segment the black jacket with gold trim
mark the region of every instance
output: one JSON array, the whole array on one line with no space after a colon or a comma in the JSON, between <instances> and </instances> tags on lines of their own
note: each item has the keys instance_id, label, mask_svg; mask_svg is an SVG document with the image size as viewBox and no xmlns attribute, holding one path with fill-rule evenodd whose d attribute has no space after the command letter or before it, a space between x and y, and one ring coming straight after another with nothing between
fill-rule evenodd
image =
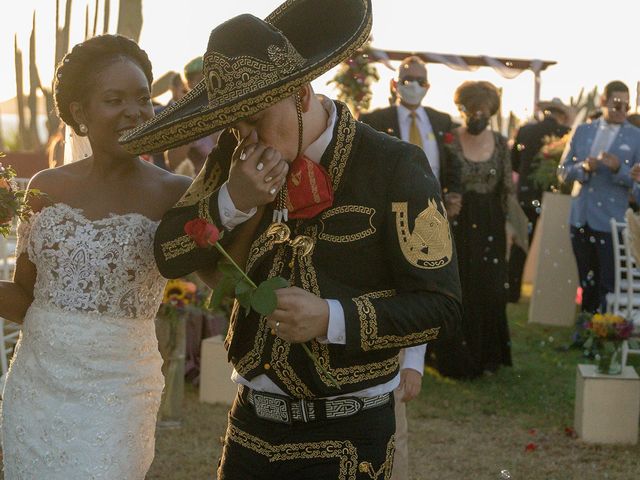
<instances>
[{"instance_id":1,"label":"black jacket with gold trim","mask_svg":"<svg viewBox=\"0 0 640 480\"><path fill-rule=\"evenodd\" d=\"M340 384L339 390L311 363L300 344L290 344L271 334L264 318L252 310L247 317L235 304L226 343L230 360L241 376L250 379L264 373L289 395L300 398L322 397L353 392L387 382L398 373L398 349L433 341L453 333L461 321L460 286L455 251L436 179L431 172L422 149L383 134L360 122L356 122L343 104L337 102L338 114L333 138L320 162L330 174L334 190L334 205L313 219L289 221L292 239L299 235L311 236L316 246L310 256L293 256L291 245L277 244L266 232L271 220L270 211L265 214L256 232L247 263L248 274L257 283L269 277L281 275L292 283L323 298L339 300L345 313L346 345L323 344L313 340L307 344L323 365ZM180 202L164 216L156 234L156 259L162 275L172 278L213 266L217 260L217 251L198 248L183 232L184 224L193 218L202 217L219 224L218 189L226 178L236 139L228 132L222 135L218 147L210 156L202 172ZM222 239L223 246L233 242L233 231Z\"/></svg>"}]
</instances>

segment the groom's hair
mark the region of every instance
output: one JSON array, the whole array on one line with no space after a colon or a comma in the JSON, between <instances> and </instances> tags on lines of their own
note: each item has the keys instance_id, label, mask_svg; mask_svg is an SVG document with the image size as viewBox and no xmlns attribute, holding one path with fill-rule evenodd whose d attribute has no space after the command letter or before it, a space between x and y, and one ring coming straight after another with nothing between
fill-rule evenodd
<instances>
[{"instance_id":1,"label":"groom's hair","mask_svg":"<svg viewBox=\"0 0 640 480\"><path fill-rule=\"evenodd\" d=\"M106 67L116 61L126 58L137 64L143 72L150 86L153 80L152 67L146 52L139 47L136 42L126 37L119 35L104 34L90 39L74 46L71 52L67 53L57 67L54 84L54 98L58 115L69 126L79 133L79 126L74 119L70 109L70 103L75 102L83 103L88 99L97 76Z\"/></svg>"}]
</instances>

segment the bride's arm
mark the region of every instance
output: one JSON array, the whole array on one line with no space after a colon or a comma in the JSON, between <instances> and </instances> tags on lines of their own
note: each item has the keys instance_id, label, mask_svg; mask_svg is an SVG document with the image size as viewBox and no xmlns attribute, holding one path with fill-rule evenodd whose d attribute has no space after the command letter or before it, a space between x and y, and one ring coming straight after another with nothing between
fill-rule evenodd
<instances>
[{"instance_id":1,"label":"bride's arm","mask_svg":"<svg viewBox=\"0 0 640 480\"><path fill-rule=\"evenodd\" d=\"M13 281L0 281L0 317L1 317L16 323L22 323L27 310L33 301L33 292L36 275L36 266L23 254L18 259L16 263L16 268Z\"/></svg>"}]
</instances>

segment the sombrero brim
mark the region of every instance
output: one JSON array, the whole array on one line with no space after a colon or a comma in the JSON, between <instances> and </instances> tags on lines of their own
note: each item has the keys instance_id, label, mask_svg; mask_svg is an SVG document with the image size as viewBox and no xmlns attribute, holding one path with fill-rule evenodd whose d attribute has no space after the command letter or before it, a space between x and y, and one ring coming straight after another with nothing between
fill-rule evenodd
<instances>
[{"instance_id":1,"label":"sombrero brim","mask_svg":"<svg viewBox=\"0 0 640 480\"><path fill-rule=\"evenodd\" d=\"M555 110L563 113L566 115L571 115L571 111L569 107L563 104L559 104L558 102L546 101L538 101L538 107L542 110Z\"/></svg>"},{"instance_id":2,"label":"sombrero brim","mask_svg":"<svg viewBox=\"0 0 640 480\"><path fill-rule=\"evenodd\" d=\"M274 85L265 86L211 108L209 104L205 80L200 81L193 90L155 117L123 135L119 140L126 150L134 154L153 153L170 149L190 142L236 123L240 119L249 117L274 104L293 95L300 88L348 58L366 41L370 33L372 20L370 0L288 0L268 16L265 21L281 31L306 61L302 66ZM314 35L309 26L322 31L322 35ZM319 38L309 43L308 38Z\"/></svg>"}]
</instances>

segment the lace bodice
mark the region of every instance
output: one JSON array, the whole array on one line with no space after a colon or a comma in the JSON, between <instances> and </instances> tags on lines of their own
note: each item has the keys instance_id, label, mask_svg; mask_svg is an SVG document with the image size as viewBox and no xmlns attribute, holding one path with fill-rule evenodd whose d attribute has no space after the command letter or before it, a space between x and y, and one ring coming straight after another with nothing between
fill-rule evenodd
<instances>
[{"instance_id":1,"label":"lace bodice","mask_svg":"<svg viewBox=\"0 0 640 480\"><path fill-rule=\"evenodd\" d=\"M98 220L89 220L81 210L62 203L56 203L41 210L19 226L16 256L26 253L37 269L37 277L34 290L34 304L41 307L52 305L66 311L97 313L130 318L150 318L154 316L160 303L165 280L161 276L156 266L153 254L153 239L158 223L136 213L117 215Z\"/></svg>"}]
</instances>

